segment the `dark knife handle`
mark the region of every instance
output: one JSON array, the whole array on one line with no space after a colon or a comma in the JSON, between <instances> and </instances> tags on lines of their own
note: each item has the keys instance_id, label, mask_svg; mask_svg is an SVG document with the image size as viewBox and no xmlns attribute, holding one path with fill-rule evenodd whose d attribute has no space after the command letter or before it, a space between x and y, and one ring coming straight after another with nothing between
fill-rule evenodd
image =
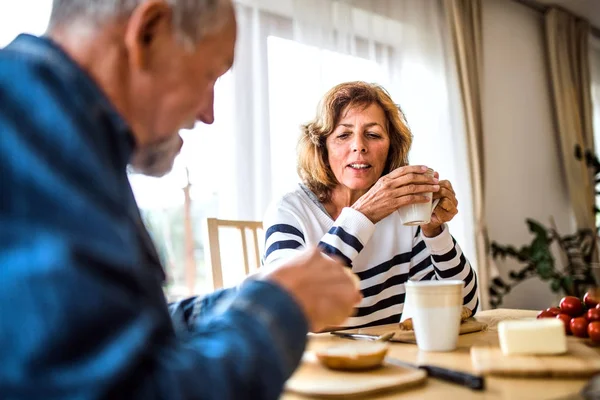
<instances>
[{"instance_id":1,"label":"dark knife handle","mask_svg":"<svg viewBox=\"0 0 600 400\"><path fill-rule=\"evenodd\" d=\"M441 367L425 365L422 365L418 367L425 370L427 370L428 376L457 384L468 387L474 390L485 390L485 380L483 376L477 376L464 372L448 369Z\"/></svg>"}]
</instances>

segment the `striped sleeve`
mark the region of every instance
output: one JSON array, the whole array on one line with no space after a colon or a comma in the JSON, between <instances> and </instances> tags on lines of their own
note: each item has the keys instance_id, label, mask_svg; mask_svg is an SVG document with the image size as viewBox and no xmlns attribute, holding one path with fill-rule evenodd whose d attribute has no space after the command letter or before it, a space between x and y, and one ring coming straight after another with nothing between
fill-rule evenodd
<instances>
[{"instance_id":1,"label":"striped sleeve","mask_svg":"<svg viewBox=\"0 0 600 400\"><path fill-rule=\"evenodd\" d=\"M368 218L361 213L347 206L342 212L333 225L318 242L318 247L326 254L336 256L348 266L352 266L352 260L357 256L374 232L375 226ZM303 226L303 221L292 213L284 209L280 209L273 212L271 218L265 217L264 223L265 229L265 249L263 260L264 266L272 266L277 265L293 256L308 245Z\"/></svg>"},{"instance_id":2,"label":"striped sleeve","mask_svg":"<svg viewBox=\"0 0 600 400\"><path fill-rule=\"evenodd\" d=\"M448 279L464 281L463 296L463 305L476 312L479 302L477 279L477 275L466 258L457 242L451 235L447 226L444 226L442 233L436 237L432 238L428 238L423 235L419 229L413 243L413 263L409 274L411 279L420 280L441 280ZM428 261L417 262L420 260L429 260Z\"/></svg>"}]
</instances>

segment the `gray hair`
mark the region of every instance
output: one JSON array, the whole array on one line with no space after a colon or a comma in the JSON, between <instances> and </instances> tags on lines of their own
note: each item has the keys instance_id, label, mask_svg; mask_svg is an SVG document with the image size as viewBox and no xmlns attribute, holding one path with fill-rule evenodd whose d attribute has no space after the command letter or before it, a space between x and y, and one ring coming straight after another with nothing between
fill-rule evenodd
<instances>
[{"instance_id":1,"label":"gray hair","mask_svg":"<svg viewBox=\"0 0 600 400\"><path fill-rule=\"evenodd\" d=\"M217 31L223 27L228 20L226 11L232 7L231 0L164 0L171 8L173 15L173 26L177 35L186 42L196 43L205 35ZM93 24L96 28L104 23L116 19L129 17L136 7L147 0L53 0L53 4L49 26L50 31L58 27L63 27L78 23Z\"/></svg>"}]
</instances>

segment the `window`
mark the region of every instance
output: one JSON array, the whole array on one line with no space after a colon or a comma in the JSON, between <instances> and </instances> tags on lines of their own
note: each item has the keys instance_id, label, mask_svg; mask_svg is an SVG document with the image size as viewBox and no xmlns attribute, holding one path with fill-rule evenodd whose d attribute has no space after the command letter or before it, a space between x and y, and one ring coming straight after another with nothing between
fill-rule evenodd
<instances>
[{"instance_id":1,"label":"window","mask_svg":"<svg viewBox=\"0 0 600 400\"><path fill-rule=\"evenodd\" d=\"M36 35L40 35L44 33L48 24L52 7L52 0L28 0L10 1L6 0L0 2L0 48L5 47L20 33L27 33Z\"/></svg>"},{"instance_id":2,"label":"window","mask_svg":"<svg viewBox=\"0 0 600 400\"><path fill-rule=\"evenodd\" d=\"M268 36L267 43L268 123L269 150L261 153L269 157L271 167L264 178L248 164L249 171L241 171L252 182L243 182L244 187L258 185L260 180L268 180L272 199L294 188L299 181L296 171L296 145L301 125L314 117L317 104L325 92L338 83L353 80L362 80L383 85L402 106L415 136L410 156L411 162L428 164L440 171L454 183L457 181L446 89L443 77L439 77L418 59L402 59L402 79L394 84L388 65L361 57L348 55L303 44L276 36ZM232 188L244 179L234 165L257 145L248 138L261 135L246 118L258 118L253 114L242 114L240 101L252 101L242 97L252 91L247 89L250 84L235 74L246 65L237 66L216 85L215 124L211 126L198 125L193 131L183 131L182 135L186 143L172 173L161 179L132 176L131 181L146 222L157 244L170 278L168 292L173 296L185 295L190 291L205 292L211 289L210 272L204 257L204 217L232 218L236 203L247 201L243 192ZM191 217L193 229L196 277L193 290L186 281L185 268L191 262L185 258L184 200L183 187L187 184L186 167L191 185ZM242 264L237 259L223 258L225 285L234 285L243 279L243 273L235 269ZM469 234L464 220L471 216L464 212L451 223L454 236L467 250ZM225 235L221 240L223 248L239 246L232 238ZM264 210L263 206L255 218L260 219Z\"/></svg>"},{"instance_id":3,"label":"window","mask_svg":"<svg viewBox=\"0 0 600 400\"><path fill-rule=\"evenodd\" d=\"M205 240L204 220L207 216L214 217L220 214L219 209L226 205L229 200L224 194L223 186L228 184L222 178L227 175L230 153L223 152L223 148L230 148L232 112L232 74L228 73L217 81L215 89L215 123L211 125L197 124L193 129L180 132L185 144L180 155L176 159L172 172L161 178L153 178L135 174L130 175L130 181L144 221L155 243L168 276L167 293L173 298L187 295L191 293L206 293L212 290L212 282L209 269L205 264L204 244ZM186 256L186 243L187 235L192 235L193 257ZM196 270L195 279L191 282L186 277L186 268L192 268ZM185 219L190 217L191 231L186 231ZM184 189L189 185L189 197L186 201ZM186 216L186 209L189 205L190 214Z\"/></svg>"},{"instance_id":4,"label":"window","mask_svg":"<svg viewBox=\"0 0 600 400\"><path fill-rule=\"evenodd\" d=\"M241 127L233 124L234 118L239 118L233 98L236 85L243 86L243 82L235 79L235 68L218 82L215 92L215 124L210 126L199 124L191 131L181 131L185 145L171 173L160 179L131 175L130 180L145 221L157 246L169 278L167 292L172 297L184 296L190 292L201 293L210 291L212 283L209 268L205 263L204 218L211 217L229 218L235 202L244 201L242 196L232 196L234 182L228 178L236 176L231 166L235 163L236 152L244 149L236 148L234 130ZM270 173L272 192L279 195L297 184L295 147L300 125L314 117L317 102L327 89L338 83L350 80L363 80L385 84L385 75L382 67L375 62L309 46L272 36L268 38L268 76L270 128L270 154L272 167ZM194 243L194 261L185 259L185 202L183 189L188 183L188 173L191 186L191 215ZM235 285L243 279L240 260L229 256L222 258L225 285ZM222 248L239 246L237 238L224 232L221 238ZM195 264L196 272L194 287L190 289L185 270L191 261ZM251 129L244 135L253 135ZM304 60L311 60L308 66Z\"/></svg>"},{"instance_id":5,"label":"window","mask_svg":"<svg viewBox=\"0 0 600 400\"><path fill-rule=\"evenodd\" d=\"M238 15L238 47L233 70L220 79L215 88L215 123L210 126L199 124L191 130L181 132L185 145L171 173L160 179L131 174L130 181L143 217L155 242L169 278L167 292L174 297L211 291L212 283L204 252L204 220L207 216L231 219L261 219L268 202L297 185L299 179L296 172L296 143L301 125L314 117L318 101L334 85L345 81L362 80L381 84L403 108L415 137L410 159L414 163L426 163L441 171L454 183L464 178L456 173L453 131L450 126L444 61L437 56L427 35L427 46L420 46L413 28L398 21L382 20L382 16L362 13L338 14L338 28L328 20L314 28L312 18L298 19L286 9L263 9L241 4L247 2L238 0L236 7ZM0 1L0 47L6 45L20 32L39 34L45 32L51 9L51 0ZM299 12L306 5L304 14L313 15L316 10L326 11L330 5L341 12L342 4L322 2L295 2ZM472 235L459 217L451 230L468 254L474 254L466 244ZM223 261L225 285L236 284L242 277L234 268L239 262L230 258ZM288 39L310 38L309 45ZM236 244L225 236L225 246ZM275 6L285 2L260 2Z\"/></svg>"}]
</instances>

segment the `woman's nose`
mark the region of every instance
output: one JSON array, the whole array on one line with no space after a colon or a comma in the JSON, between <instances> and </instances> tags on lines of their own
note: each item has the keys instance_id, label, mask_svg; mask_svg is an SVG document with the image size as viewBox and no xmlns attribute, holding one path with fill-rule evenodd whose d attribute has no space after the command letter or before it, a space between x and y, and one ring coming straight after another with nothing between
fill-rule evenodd
<instances>
[{"instance_id":1,"label":"woman's nose","mask_svg":"<svg viewBox=\"0 0 600 400\"><path fill-rule=\"evenodd\" d=\"M354 141L352 145L352 151L355 152L366 153L367 151L367 149L363 141L358 139Z\"/></svg>"}]
</instances>

